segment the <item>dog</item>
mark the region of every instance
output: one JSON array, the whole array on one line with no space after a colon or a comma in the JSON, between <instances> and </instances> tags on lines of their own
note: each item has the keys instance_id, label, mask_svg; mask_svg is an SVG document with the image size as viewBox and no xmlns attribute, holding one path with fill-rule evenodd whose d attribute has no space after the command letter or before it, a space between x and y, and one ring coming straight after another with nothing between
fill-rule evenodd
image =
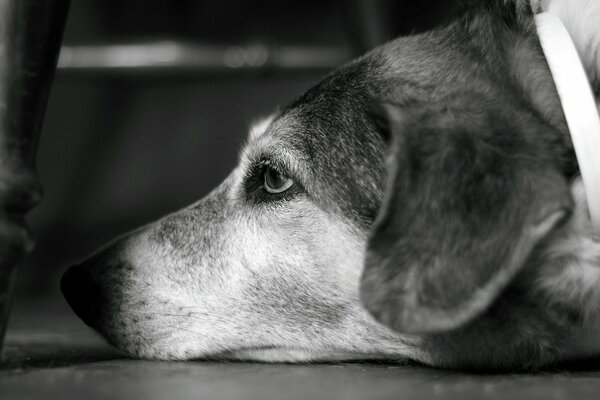
<instances>
[{"instance_id":1,"label":"dog","mask_svg":"<svg viewBox=\"0 0 600 400\"><path fill-rule=\"evenodd\" d=\"M600 244L592 235L585 195L573 146L553 81L536 33L533 13L541 8L559 16L569 30L597 96L600 92L600 5L596 2L493 0L472 3L456 21L430 32L399 38L336 70L281 111L253 127L236 168L216 189L195 204L117 239L63 275L61 289L75 313L121 351L138 358L173 360L216 359L291 362L363 360L412 361L443 368L504 370L541 367L568 360L600 356Z\"/></svg>"}]
</instances>

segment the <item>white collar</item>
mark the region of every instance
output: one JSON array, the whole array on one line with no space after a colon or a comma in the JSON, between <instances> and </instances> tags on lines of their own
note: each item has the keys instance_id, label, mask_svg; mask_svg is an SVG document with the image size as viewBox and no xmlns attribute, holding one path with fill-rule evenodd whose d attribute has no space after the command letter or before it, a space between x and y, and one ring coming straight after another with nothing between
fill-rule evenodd
<instances>
[{"instance_id":1,"label":"white collar","mask_svg":"<svg viewBox=\"0 0 600 400\"><path fill-rule=\"evenodd\" d=\"M591 88L575 47L565 27L559 18L552 14L545 12L535 15L538 36L556 87L571 136L585 190L594 236L600 239L600 119Z\"/></svg>"}]
</instances>

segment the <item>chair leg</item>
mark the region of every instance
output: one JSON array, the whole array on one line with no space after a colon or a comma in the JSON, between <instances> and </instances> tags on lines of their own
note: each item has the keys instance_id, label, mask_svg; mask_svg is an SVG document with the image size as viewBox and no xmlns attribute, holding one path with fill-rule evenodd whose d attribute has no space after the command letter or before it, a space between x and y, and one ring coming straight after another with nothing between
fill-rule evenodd
<instances>
[{"instance_id":1,"label":"chair leg","mask_svg":"<svg viewBox=\"0 0 600 400\"><path fill-rule=\"evenodd\" d=\"M21 259L32 247L32 241L25 225L25 214L37 204L41 196L41 189L35 170L35 156L38 139L60 48L70 0L0 0L0 352L6 327L18 264Z\"/></svg>"}]
</instances>

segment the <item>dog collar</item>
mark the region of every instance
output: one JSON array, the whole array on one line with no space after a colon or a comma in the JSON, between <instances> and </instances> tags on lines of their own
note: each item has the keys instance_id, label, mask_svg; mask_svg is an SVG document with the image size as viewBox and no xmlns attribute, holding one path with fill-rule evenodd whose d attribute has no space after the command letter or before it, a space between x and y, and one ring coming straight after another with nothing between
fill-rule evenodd
<instances>
[{"instance_id":1,"label":"dog collar","mask_svg":"<svg viewBox=\"0 0 600 400\"><path fill-rule=\"evenodd\" d=\"M585 190L592 226L594 238L600 238L600 117L589 82L575 47L565 27L559 18L552 14L546 12L535 15L535 20L538 36L556 87L571 136Z\"/></svg>"}]
</instances>

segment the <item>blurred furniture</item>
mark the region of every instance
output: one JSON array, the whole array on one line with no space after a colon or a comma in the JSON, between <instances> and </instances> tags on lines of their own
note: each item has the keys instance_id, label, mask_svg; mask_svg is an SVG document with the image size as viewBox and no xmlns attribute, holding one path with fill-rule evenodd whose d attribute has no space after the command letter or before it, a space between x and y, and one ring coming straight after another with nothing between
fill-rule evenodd
<instances>
[{"instance_id":1,"label":"blurred furniture","mask_svg":"<svg viewBox=\"0 0 600 400\"><path fill-rule=\"evenodd\" d=\"M70 0L0 0L0 352L7 322L18 264L25 253L31 250L33 244L25 225L25 214L36 205L42 194L34 166L37 142L55 69Z\"/></svg>"}]
</instances>

